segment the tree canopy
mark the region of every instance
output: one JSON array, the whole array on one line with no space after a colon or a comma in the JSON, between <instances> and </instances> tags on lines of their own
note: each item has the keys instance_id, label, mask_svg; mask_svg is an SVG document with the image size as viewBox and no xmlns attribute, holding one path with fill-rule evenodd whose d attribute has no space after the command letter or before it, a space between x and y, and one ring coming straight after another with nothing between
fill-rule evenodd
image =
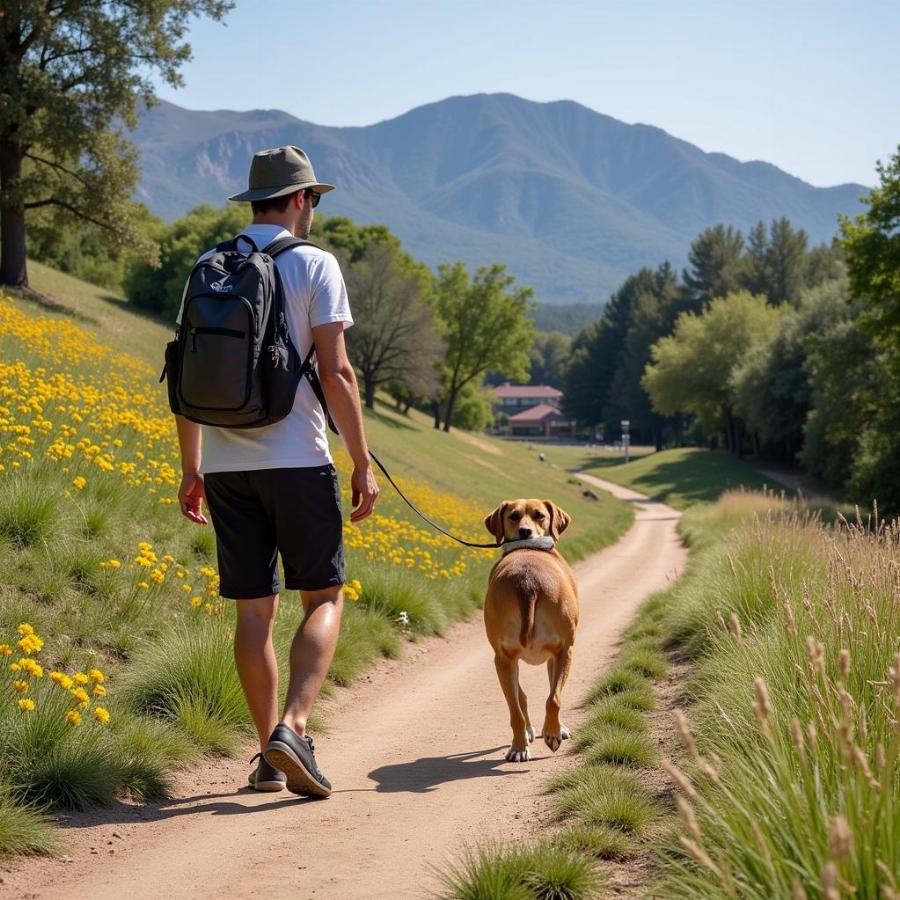
<instances>
[{"instance_id":1,"label":"tree canopy","mask_svg":"<svg viewBox=\"0 0 900 900\"><path fill-rule=\"evenodd\" d=\"M515 280L501 264L478 268L473 278L462 262L441 265L435 287L436 310L447 347L443 368L443 393L435 402L435 425L443 424L444 430L449 430L461 390L476 379L480 385L486 371L491 370L512 379L526 379L529 369L529 355L533 342L534 328L527 314L532 293L530 288L515 286Z\"/></svg>"},{"instance_id":2,"label":"tree canopy","mask_svg":"<svg viewBox=\"0 0 900 900\"><path fill-rule=\"evenodd\" d=\"M122 126L134 126L139 104L153 102L152 72L171 85L180 84L179 67L190 58L190 48L184 39L190 18L202 14L219 20L232 5L224 0L85 0L79 2L22 0L4 5L0 21L0 197L0 283L26 286L26 211L51 207L104 229L111 241L131 243L145 239L135 225L130 197L137 179L136 152L123 136Z\"/></svg>"},{"instance_id":3,"label":"tree canopy","mask_svg":"<svg viewBox=\"0 0 900 900\"><path fill-rule=\"evenodd\" d=\"M694 414L709 433L724 430L729 449L741 454L741 429L735 413L735 389L733 374L741 365L753 346L770 339L775 333L780 315L777 309L767 305L765 297L741 291L713 300L701 314L685 313L679 316L672 334L661 339L651 349L651 363L647 368L642 382L656 410L666 415L682 412Z\"/></svg>"}]
</instances>

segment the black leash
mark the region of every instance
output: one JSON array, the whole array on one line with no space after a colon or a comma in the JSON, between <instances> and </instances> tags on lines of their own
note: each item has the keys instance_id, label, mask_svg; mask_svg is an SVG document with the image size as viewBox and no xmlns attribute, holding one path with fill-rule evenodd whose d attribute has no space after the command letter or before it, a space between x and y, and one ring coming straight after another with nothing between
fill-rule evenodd
<instances>
[{"instance_id":1,"label":"black leash","mask_svg":"<svg viewBox=\"0 0 900 900\"><path fill-rule=\"evenodd\" d=\"M422 512L407 498L378 457L370 449L369 454L390 484L409 508L434 529L456 542L467 547L481 549L497 549L498 543L475 543L467 541L454 535L432 520ZM315 352L315 346L313 345L301 367L301 375L305 376L325 414L329 429L335 434L339 436L339 432L330 415L322 388L315 368L312 364L312 358Z\"/></svg>"}]
</instances>

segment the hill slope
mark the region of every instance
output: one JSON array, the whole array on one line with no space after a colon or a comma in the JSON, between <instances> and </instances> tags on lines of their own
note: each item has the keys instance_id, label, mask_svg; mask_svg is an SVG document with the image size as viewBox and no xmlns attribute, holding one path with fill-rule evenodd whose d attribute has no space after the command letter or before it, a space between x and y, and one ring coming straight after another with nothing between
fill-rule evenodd
<instances>
[{"instance_id":1,"label":"hill slope","mask_svg":"<svg viewBox=\"0 0 900 900\"><path fill-rule=\"evenodd\" d=\"M160 215L173 218L200 202L219 203L245 185L249 160L255 149L291 143L305 147L315 162L318 176L339 186L322 207L324 212L346 214L360 222L383 222L393 229L413 253L431 264L459 257L471 265L501 260L545 302L598 301L636 268L669 259L681 266L692 238L706 226L722 221L746 229L756 222L786 215L816 242L831 240L838 212L853 212L864 188L857 184L818 189L764 162L743 163L720 153L707 153L652 126L629 125L570 101L536 103L506 94L451 97L368 127L321 127L276 110L232 111L189 111L165 102L145 113L132 136L143 154L138 196Z\"/></svg>"}]
</instances>

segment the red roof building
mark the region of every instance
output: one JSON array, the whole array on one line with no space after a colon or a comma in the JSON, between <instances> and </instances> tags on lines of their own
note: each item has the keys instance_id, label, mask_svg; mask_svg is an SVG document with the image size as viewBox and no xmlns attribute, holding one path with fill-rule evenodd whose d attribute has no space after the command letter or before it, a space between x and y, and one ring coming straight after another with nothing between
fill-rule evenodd
<instances>
[{"instance_id":1,"label":"red roof building","mask_svg":"<svg viewBox=\"0 0 900 900\"><path fill-rule=\"evenodd\" d=\"M538 436L549 437L562 435L573 436L575 432L575 421L564 414L557 407L542 403L511 416L508 421L509 433L515 436Z\"/></svg>"},{"instance_id":2,"label":"red roof building","mask_svg":"<svg viewBox=\"0 0 900 900\"><path fill-rule=\"evenodd\" d=\"M495 411L504 413L510 416L514 415L524 410L543 404L559 409L563 395L562 391L547 385L514 385L506 383L493 389L496 400Z\"/></svg>"}]
</instances>

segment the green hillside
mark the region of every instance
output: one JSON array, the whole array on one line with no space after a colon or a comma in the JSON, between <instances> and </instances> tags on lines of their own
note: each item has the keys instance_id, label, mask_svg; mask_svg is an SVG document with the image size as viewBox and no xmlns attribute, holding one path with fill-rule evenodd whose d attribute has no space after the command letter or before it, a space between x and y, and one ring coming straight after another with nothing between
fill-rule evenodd
<instances>
[{"instance_id":1,"label":"green hillside","mask_svg":"<svg viewBox=\"0 0 900 900\"><path fill-rule=\"evenodd\" d=\"M37 808L85 808L126 794L139 799L166 795L173 768L206 753L238 753L248 735L248 717L232 659L233 606L219 597L213 530L190 525L177 511L178 455L174 426L158 376L170 325L148 319L106 292L31 263L32 284L40 297L0 297L0 655L10 657L0 672L0 852L52 849L57 838ZM341 639L329 677L330 685L349 684L374 658L401 653L404 641L445 629L480 605L494 552L461 548L428 528L385 485L375 515L359 525L345 525L349 583ZM435 431L427 419L382 408L366 418L371 443L413 500L433 517L470 540L488 540L482 520L501 500L522 495L548 497L571 513L574 522L560 549L572 559L615 540L633 519L628 506L612 499L589 500L561 462L539 460L535 449L472 435ZM288 591L276 624L275 643L282 665L301 610ZM335 452L348 506L346 452Z\"/></svg>"},{"instance_id":2,"label":"green hillside","mask_svg":"<svg viewBox=\"0 0 900 900\"><path fill-rule=\"evenodd\" d=\"M751 466L729 454L693 448L679 448L643 455L624 465L618 459L596 460L585 472L635 490L680 509L685 509L696 503L713 502L727 490L742 488L761 491L764 487L782 489Z\"/></svg>"}]
</instances>

